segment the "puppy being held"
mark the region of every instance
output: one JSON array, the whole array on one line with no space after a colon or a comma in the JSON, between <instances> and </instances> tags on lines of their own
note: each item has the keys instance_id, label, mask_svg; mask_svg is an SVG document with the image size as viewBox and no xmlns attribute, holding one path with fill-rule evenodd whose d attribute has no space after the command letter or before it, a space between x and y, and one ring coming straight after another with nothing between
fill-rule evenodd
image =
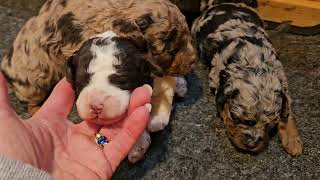
<instances>
[{"instance_id":1,"label":"puppy being held","mask_svg":"<svg viewBox=\"0 0 320 180\"><path fill-rule=\"evenodd\" d=\"M121 119L128 107L131 91L144 84L152 84L151 71L151 65L144 57L146 50L140 49L129 39L120 37L110 30L102 34L99 34L95 37L90 39L83 44L77 52L67 60L67 78L72 84L78 98L76 102L78 113L81 118L96 124L105 125L111 124Z\"/></svg>"},{"instance_id":2,"label":"puppy being held","mask_svg":"<svg viewBox=\"0 0 320 180\"><path fill-rule=\"evenodd\" d=\"M191 43L191 38L185 18L174 4L166 0L121 0L99 1L75 0L49 0L43 6L37 16L31 18L20 30L9 53L1 63L1 70L9 81L18 99L27 103L29 111L34 113L37 109L46 99L57 82L65 76L73 84L77 97L77 109L81 118L100 125L108 125L122 118L126 113L131 92L136 88L144 84L153 85L152 108L149 124L147 129L129 155L129 161L135 162L142 158L150 143L150 138L148 131L154 132L164 129L169 121L174 93L185 95L186 83L181 76L187 74L196 58L195 52Z\"/></svg>"},{"instance_id":3,"label":"puppy being held","mask_svg":"<svg viewBox=\"0 0 320 180\"><path fill-rule=\"evenodd\" d=\"M201 16L196 19L192 28L192 32L200 58L206 61L211 69L209 76L210 86L216 95L217 115L222 118L229 137L234 145L239 149L256 153L262 151L268 143L269 136L269 132L272 128L277 127L282 144L286 151L293 156L300 155L303 151L303 145L296 126L291 106L291 101L288 92L288 82L281 63L263 27L263 23L256 12L251 8L241 3L222 3L216 4L209 0L210 5L204 8Z\"/></svg>"}]
</instances>

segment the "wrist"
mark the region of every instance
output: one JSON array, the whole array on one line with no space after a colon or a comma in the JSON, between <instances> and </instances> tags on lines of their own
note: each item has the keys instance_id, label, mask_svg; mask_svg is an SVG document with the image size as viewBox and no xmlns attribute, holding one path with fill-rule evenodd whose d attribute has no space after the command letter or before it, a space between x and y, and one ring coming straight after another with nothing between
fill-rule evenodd
<instances>
[{"instance_id":1,"label":"wrist","mask_svg":"<svg viewBox=\"0 0 320 180\"><path fill-rule=\"evenodd\" d=\"M48 180L53 178L47 173L46 172L34 167L20 161L10 159L4 156L0 155L0 169L1 179L21 179L22 176L24 180L25 179L35 179Z\"/></svg>"},{"instance_id":2,"label":"wrist","mask_svg":"<svg viewBox=\"0 0 320 180\"><path fill-rule=\"evenodd\" d=\"M17 160L31 165L37 168L42 169L48 169L47 161L50 156L50 152L52 151L52 143L51 137L48 130L41 128L35 123L29 123L30 119L15 125L18 125L13 129L11 128L3 129L0 134L0 154L8 158L13 160ZM51 147L51 151L45 151ZM16 133L10 133L10 131L14 132Z\"/></svg>"},{"instance_id":3,"label":"wrist","mask_svg":"<svg viewBox=\"0 0 320 180\"><path fill-rule=\"evenodd\" d=\"M17 137L12 137L14 136L9 137L1 136L0 139L1 142L0 147L0 154L12 160L16 160L29 164L33 166L38 167L38 164L35 156L31 149L32 149L31 146L28 145L29 143L27 139L26 142L21 142L21 140L16 140ZM24 139L27 138L29 137L24 137Z\"/></svg>"}]
</instances>

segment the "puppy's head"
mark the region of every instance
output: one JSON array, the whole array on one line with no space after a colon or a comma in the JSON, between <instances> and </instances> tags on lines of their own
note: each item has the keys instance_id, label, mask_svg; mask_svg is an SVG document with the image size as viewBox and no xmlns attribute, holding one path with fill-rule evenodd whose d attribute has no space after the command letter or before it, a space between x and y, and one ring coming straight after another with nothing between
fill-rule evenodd
<instances>
[{"instance_id":1,"label":"puppy's head","mask_svg":"<svg viewBox=\"0 0 320 180\"><path fill-rule=\"evenodd\" d=\"M245 67L232 64L224 70L220 72L220 86L217 93L216 99L218 114L223 120L229 137L235 146L243 150L254 152L260 152L268 144L269 134L270 130L278 123L281 116L286 110L286 105L287 101L286 97L282 92L282 87L280 82L274 72L266 67Z\"/></svg>"},{"instance_id":2,"label":"puppy's head","mask_svg":"<svg viewBox=\"0 0 320 180\"><path fill-rule=\"evenodd\" d=\"M76 103L78 112L81 118L99 124L109 124L120 119L126 112L129 103L130 93L136 88L144 84L150 84L152 80L150 75L151 71L151 66L145 59L145 49L137 47L135 42L131 39L120 37L111 31L108 31L93 38L86 41L74 55L67 60L67 78L72 84L77 96L77 101Z\"/></svg>"},{"instance_id":3,"label":"puppy's head","mask_svg":"<svg viewBox=\"0 0 320 180\"><path fill-rule=\"evenodd\" d=\"M157 3L157 7L151 8L150 9L142 8L142 10L137 10L127 13L133 17L113 20L113 29L117 32L136 38L144 37L147 43L148 51L148 60L158 69L158 73L155 75L185 75L191 70L191 66L196 60L196 53L191 43L191 37L185 17L182 14L177 7L168 1L163 1L160 7Z\"/></svg>"},{"instance_id":4,"label":"puppy's head","mask_svg":"<svg viewBox=\"0 0 320 180\"><path fill-rule=\"evenodd\" d=\"M149 43L149 56L152 61L160 67L164 74L171 75L184 75L188 73L191 69L191 65L196 61L197 56L194 48L192 44L191 37L185 17L181 13L175 5L169 8L171 13L163 17L150 14L145 16L140 17L143 19L149 16L152 20L147 29L144 30L145 36ZM139 20L138 24L143 21Z\"/></svg>"}]
</instances>

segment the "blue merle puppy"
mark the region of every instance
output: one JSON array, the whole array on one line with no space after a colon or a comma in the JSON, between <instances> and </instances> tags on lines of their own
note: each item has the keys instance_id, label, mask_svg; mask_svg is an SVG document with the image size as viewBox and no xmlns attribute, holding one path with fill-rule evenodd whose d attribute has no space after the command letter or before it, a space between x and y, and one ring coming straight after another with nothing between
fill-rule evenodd
<instances>
[{"instance_id":1,"label":"blue merle puppy","mask_svg":"<svg viewBox=\"0 0 320 180\"><path fill-rule=\"evenodd\" d=\"M278 58L276 52L269 39L266 32L263 28L263 23L256 12L251 8L241 3L222 3L216 4L210 0L208 6L203 8L202 15L195 20L192 29L192 33L200 58L206 61L210 66L211 70L209 76L210 86L213 90L216 96L217 113L219 117L223 119L227 133L233 144L239 149L251 152L257 153L263 150L268 143L270 130L277 126L280 138L283 146L287 152L294 156L301 154L303 150L303 145L296 127L288 93L288 82L281 63Z\"/></svg>"}]
</instances>

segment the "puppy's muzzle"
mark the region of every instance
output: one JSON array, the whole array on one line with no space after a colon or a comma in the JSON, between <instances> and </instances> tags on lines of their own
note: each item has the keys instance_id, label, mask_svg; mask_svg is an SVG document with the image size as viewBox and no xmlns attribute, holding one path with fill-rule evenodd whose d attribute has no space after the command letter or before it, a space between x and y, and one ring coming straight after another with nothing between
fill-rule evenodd
<instances>
[{"instance_id":1,"label":"puppy's muzzle","mask_svg":"<svg viewBox=\"0 0 320 180\"><path fill-rule=\"evenodd\" d=\"M115 106L115 107L119 106L119 102L116 97L97 92L90 92L88 96L88 102L90 110L90 113L94 114L98 116L102 114L108 114L108 111L112 109L114 109L110 106ZM107 112L104 112L105 111Z\"/></svg>"},{"instance_id":2,"label":"puppy's muzzle","mask_svg":"<svg viewBox=\"0 0 320 180\"><path fill-rule=\"evenodd\" d=\"M263 138L264 140L264 138L257 136L253 136L249 134L243 134L241 140L241 141L245 148L246 147L248 150L253 151L257 151L260 149L257 149L260 145L264 143Z\"/></svg>"},{"instance_id":3,"label":"puppy's muzzle","mask_svg":"<svg viewBox=\"0 0 320 180\"><path fill-rule=\"evenodd\" d=\"M117 108L115 108L120 106L120 102L118 98L114 96L110 95L108 95L105 93L101 91L97 90L93 90L89 92L88 93L88 103L90 110L89 110L92 115L101 116L105 116L105 118L113 118L114 115L119 115L123 113L120 109Z\"/></svg>"},{"instance_id":4,"label":"puppy's muzzle","mask_svg":"<svg viewBox=\"0 0 320 180\"><path fill-rule=\"evenodd\" d=\"M120 94L121 90L118 93L114 92L109 92L113 90L106 91L98 88L93 88L95 89L86 90L80 93L79 97L77 101L77 109L79 114L82 119L87 120L94 123L102 125L106 125L112 123L121 119L126 113L128 107L130 95L128 93Z\"/></svg>"}]
</instances>

